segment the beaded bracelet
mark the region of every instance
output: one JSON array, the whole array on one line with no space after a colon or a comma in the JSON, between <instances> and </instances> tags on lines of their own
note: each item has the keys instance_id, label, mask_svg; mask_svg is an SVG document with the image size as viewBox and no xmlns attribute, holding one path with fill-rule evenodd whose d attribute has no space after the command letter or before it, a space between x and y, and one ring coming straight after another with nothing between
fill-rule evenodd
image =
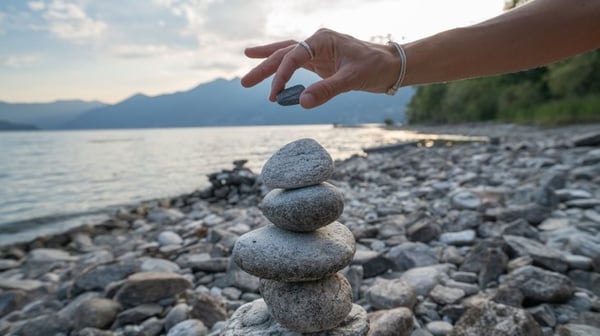
<instances>
[{"instance_id":1,"label":"beaded bracelet","mask_svg":"<svg viewBox=\"0 0 600 336\"><path fill-rule=\"evenodd\" d=\"M399 75L398 79L394 85L385 92L388 95L395 95L398 90L400 87L404 79L406 72L406 67L407 59L406 54L402 46L396 42L392 41L387 42L388 45L393 45L396 49L400 57L401 63L400 75Z\"/></svg>"}]
</instances>

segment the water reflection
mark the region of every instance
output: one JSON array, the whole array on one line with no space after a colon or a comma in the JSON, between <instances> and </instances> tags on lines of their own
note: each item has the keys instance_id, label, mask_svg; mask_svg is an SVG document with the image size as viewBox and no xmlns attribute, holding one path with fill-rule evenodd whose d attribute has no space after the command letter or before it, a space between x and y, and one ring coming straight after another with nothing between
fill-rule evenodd
<instances>
[{"instance_id":1,"label":"water reflection","mask_svg":"<svg viewBox=\"0 0 600 336\"><path fill-rule=\"evenodd\" d=\"M304 126L281 126L165 129L37 132L0 133L0 234L3 226L19 221L94 211L111 205L126 204L143 200L177 195L207 186L206 175L218 170L231 168L232 162L237 159L248 159L247 167L258 173L265 160L277 149L288 142L305 137L314 138L326 147L334 159L344 159L361 152L363 148L407 141L434 139L430 136L399 130L383 130L378 127L344 128L327 125L308 125Z\"/></svg>"}]
</instances>

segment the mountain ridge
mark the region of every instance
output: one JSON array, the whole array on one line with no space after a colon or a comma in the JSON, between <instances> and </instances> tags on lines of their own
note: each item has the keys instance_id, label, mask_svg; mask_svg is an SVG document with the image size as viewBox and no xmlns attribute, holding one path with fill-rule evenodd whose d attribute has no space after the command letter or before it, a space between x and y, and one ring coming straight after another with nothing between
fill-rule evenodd
<instances>
[{"instance_id":1,"label":"mountain ridge","mask_svg":"<svg viewBox=\"0 0 600 336\"><path fill-rule=\"evenodd\" d=\"M59 114L53 122L36 122L35 116L42 120L43 113L39 111L13 119L7 118L0 104L0 119L21 123L31 124L41 128L58 129L104 129L227 126L302 124L347 124L380 123L387 119L403 122L405 107L413 93L413 89L409 87L401 89L396 96L379 95L362 92L348 92L336 97L326 104L314 109L307 110L297 106L280 106L267 100L271 81L266 80L252 88L241 87L240 78L228 79L219 78L207 83L200 84L188 90L150 96L140 93L135 94L115 104L110 105L101 103L76 101L81 103L82 110ZM290 81L291 85L298 83L311 83L319 79L315 75L306 71L298 71ZM43 110L43 104L39 106Z\"/></svg>"}]
</instances>

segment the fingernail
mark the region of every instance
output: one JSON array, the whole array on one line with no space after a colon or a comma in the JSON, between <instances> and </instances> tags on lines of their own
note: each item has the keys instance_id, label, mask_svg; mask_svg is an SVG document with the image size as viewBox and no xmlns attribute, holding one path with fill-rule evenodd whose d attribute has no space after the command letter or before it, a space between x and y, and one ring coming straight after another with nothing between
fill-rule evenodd
<instances>
[{"instance_id":1,"label":"fingernail","mask_svg":"<svg viewBox=\"0 0 600 336\"><path fill-rule=\"evenodd\" d=\"M314 95L312 93L308 92L304 92L301 96L300 99L300 103L302 107L307 108L311 108L315 106L316 104L316 99Z\"/></svg>"}]
</instances>

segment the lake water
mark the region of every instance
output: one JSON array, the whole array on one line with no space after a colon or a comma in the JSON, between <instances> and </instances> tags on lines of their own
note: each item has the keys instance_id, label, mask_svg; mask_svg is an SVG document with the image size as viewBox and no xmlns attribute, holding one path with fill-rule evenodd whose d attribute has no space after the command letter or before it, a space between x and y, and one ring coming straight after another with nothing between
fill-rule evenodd
<instances>
[{"instance_id":1,"label":"lake water","mask_svg":"<svg viewBox=\"0 0 600 336\"><path fill-rule=\"evenodd\" d=\"M231 169L235 159L249 159L247 166L258 174L266 159L286 143L304 137L315 138L330 152L334 159L344 159L361 152L364 147L387 144L422 137L409 132L383 130L377 127L335 128L329 125L303 126L225 127L161 129L25 132L0 132L0 245L27 240L39 235L64 230L82 223L100 221L111 207L134 203L138 201L178 195L208 186L207 174L224 169Z\"/></svg>"}]
</instances>

